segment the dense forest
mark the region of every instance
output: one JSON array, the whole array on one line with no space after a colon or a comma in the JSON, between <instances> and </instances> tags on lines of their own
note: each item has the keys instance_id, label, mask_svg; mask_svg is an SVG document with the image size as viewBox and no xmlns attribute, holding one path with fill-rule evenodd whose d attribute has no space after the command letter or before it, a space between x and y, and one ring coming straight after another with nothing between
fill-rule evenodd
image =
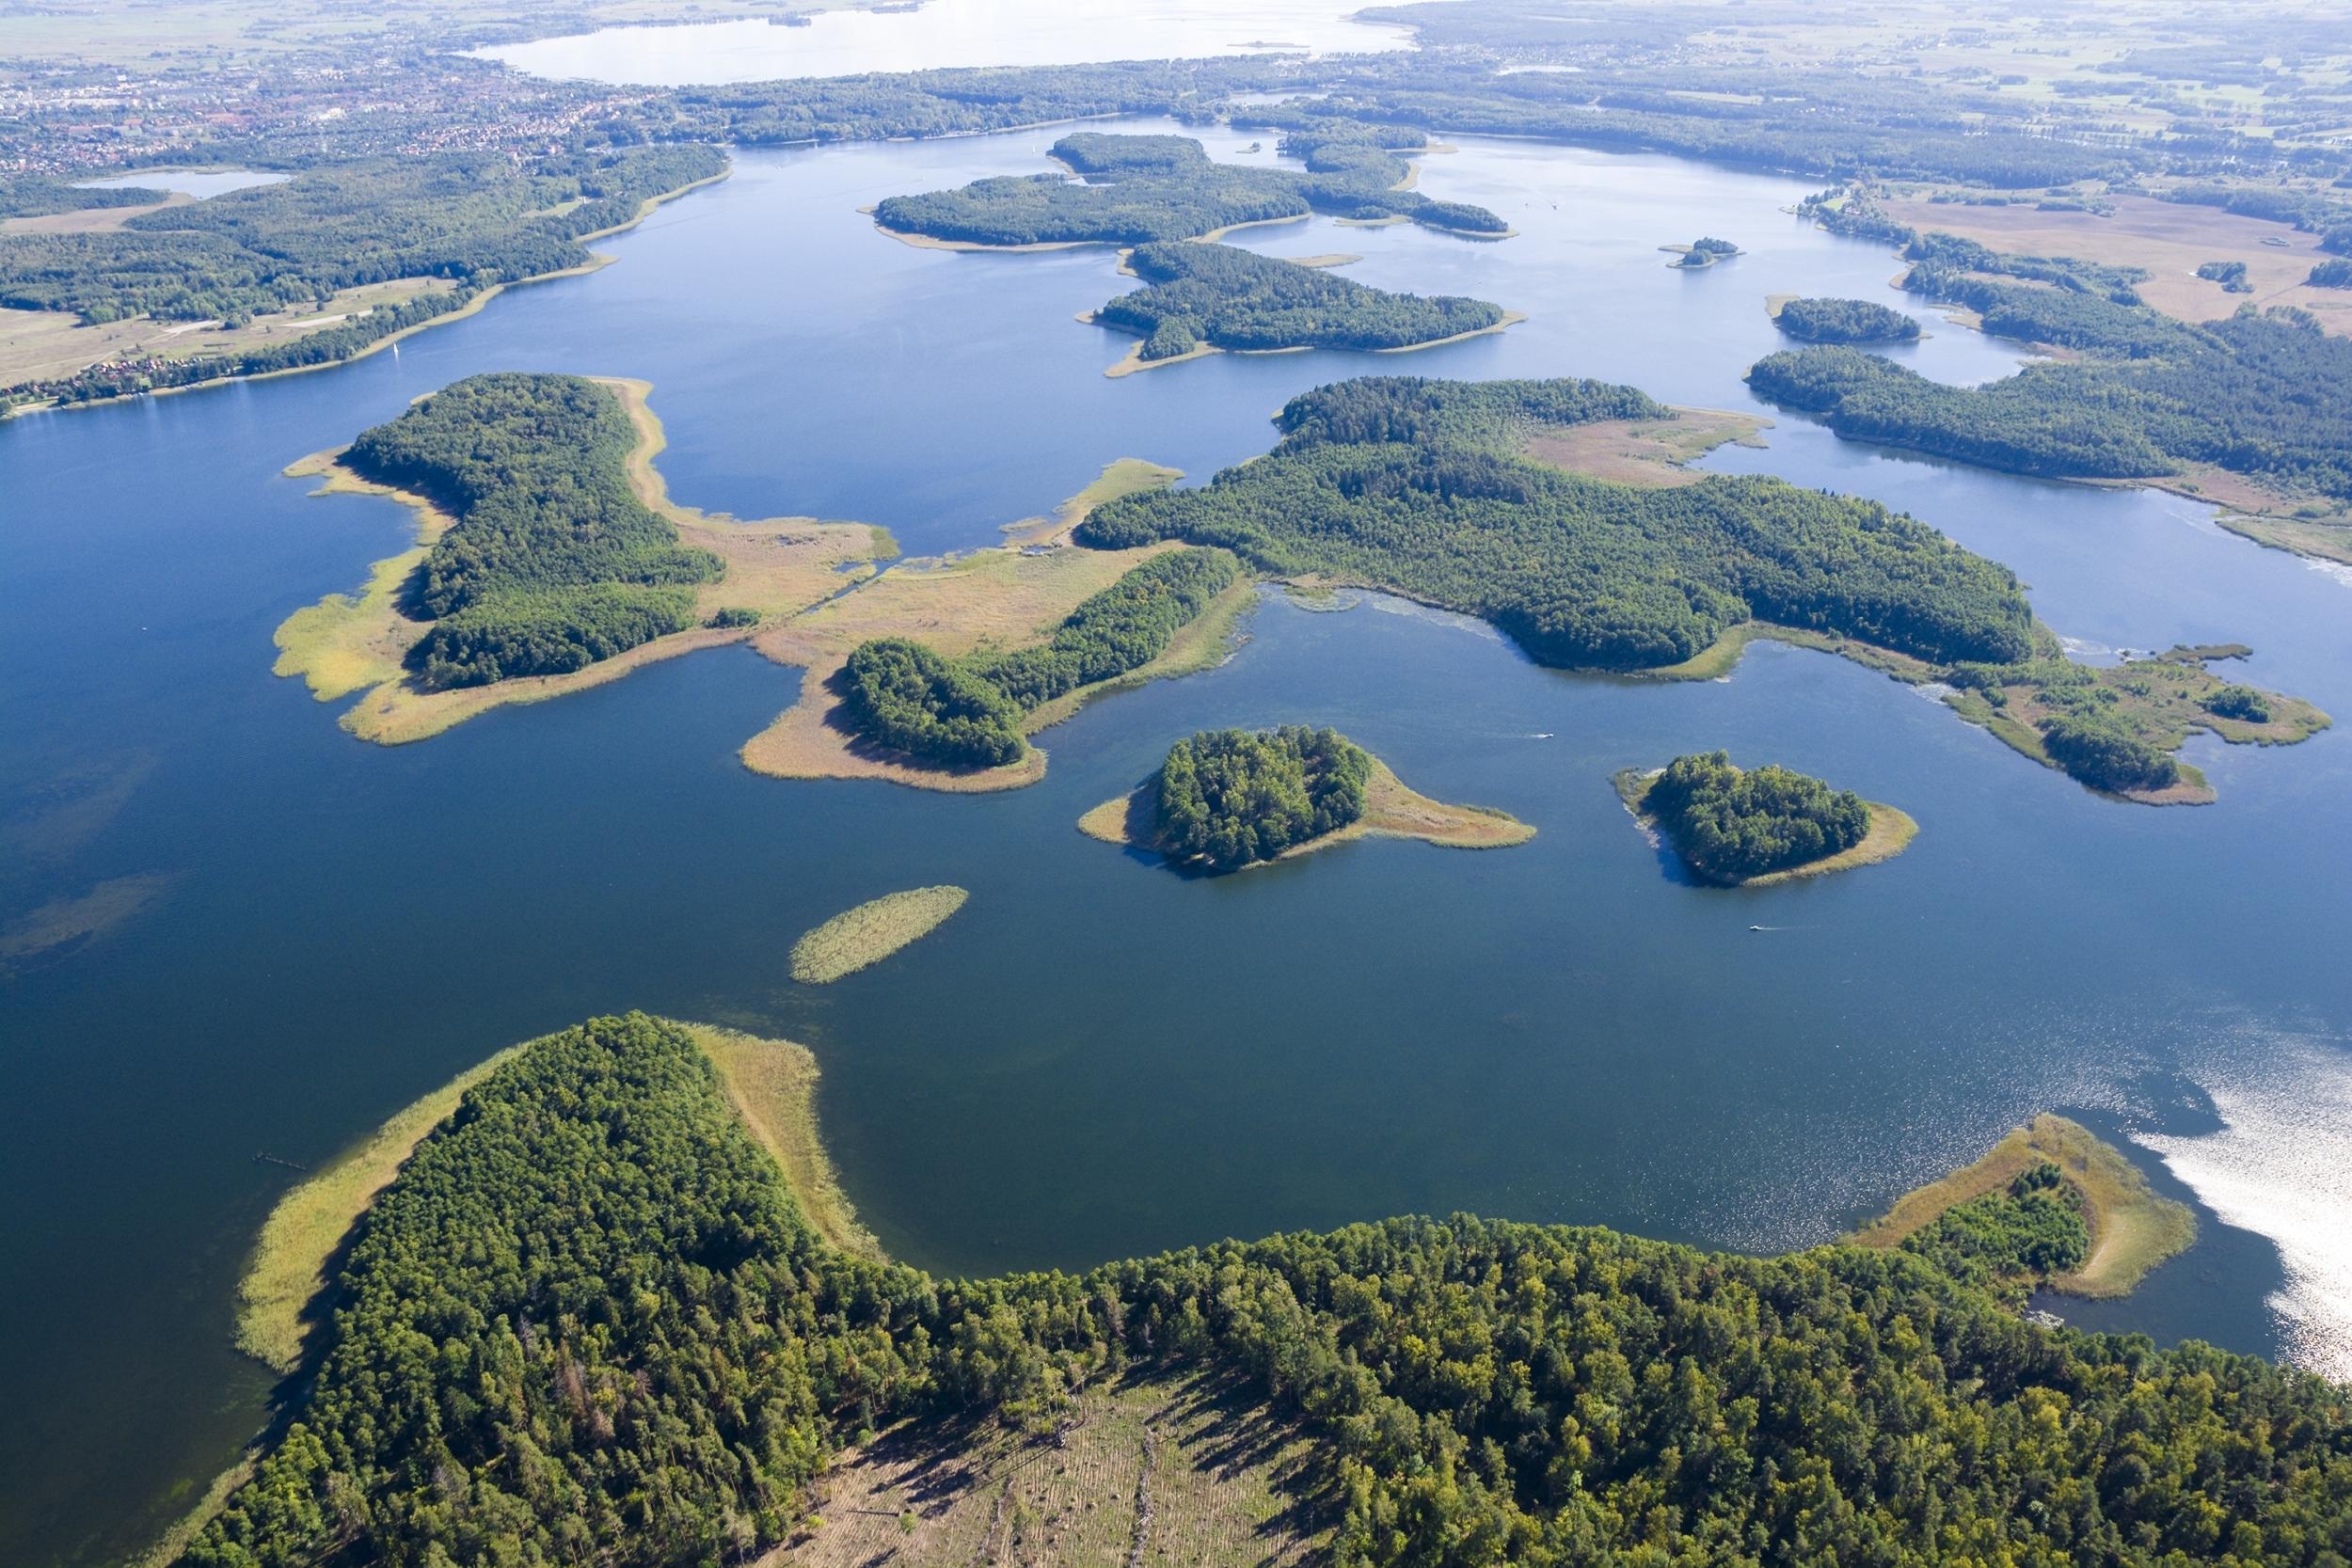
<instances>
[{"instance_id":1,"label":"dense forest","mask_svg":"<svg viewBox=\"0 0 2352 1568\"><path fill-rule=\"evenodd\" d=\"M0 234L0 307L74 312L87 323L108 323L144 314L162 320L241 325L268 312L325 307L340 290L411 277L445 279L449 286L287 341L235 354L101 367L8 392L70 402L344 359L386 337L461 308L485 288L583 265L591 259L580 238L633 221L644 202L725 171L725 158L716 148L689 144L556 154L518 168L502 156L454 153L375 160L304 171L294 178L133 216L120 229L81 232Z\"/></svg>"},{"instance_id":2,"label":"dense forest","mask_svg":"<svg viewBox=\"0 0 2352 1568\"><path fill-rule=\"evenodd\" d=\"M2014 1302L2022 1301L2029 1287L2081 1267L2090 1253L2090 1238L2080 1194L2057 1164L2043 1159L2021 1172L2004 1188L1953 1206L1902 1242L1902 1249L1928 1259L1945 1273L1967 1282L2001 1291Z\"/></svg>"},{"instance_id":3,"label":"dense forest","mask_svg":"<svg viewBox=\"0 0 2352 1568\"><path fill-rule=\"evenodd\" d=\"M1808 342L1830 343L1889 342L1915 341L1921 334L1917 320L1876 302L1856 299L1810 297L1790 300L1784 304L1773 319L1785 335Z\"/></svg>"},{"instance_id":4,"label":"dense forest","mask_svg":"<svg viewBox=\"0 0 2352 1568\"><path fill-rule=\"evenodd\" d=\"M2072 292L1975 281L1941 285L1986 305L1986 330L2084 350L2075 362L2033 364L2014 375L1973 388L1947 386L1851 348L1818 347L1774 354L1752 368L1747 378L1759 397L1820 415L1837 433L2017 472L2059 476L2121 478L2162 475L2207 463L2296 492L2352 501L2352 341L2329 335L2303 311L2252 309L2192 329L2146 309Z\"/></svg>"},{"instance_id":5,"label":"dense forest","mask_svg":"<svg viewBox=\"0 0 2352 1568\"><path fill-rule=\"evenodd\" d=\"M427 689L485 684L520 675L567 673L695 623L693 585L718 578L723 564L714 554L679 545L676 529L636 497L625 469L636 432L612 392L580 376L494 372L456 382L354 440L342 461L366 479L427 497L457 519L434 545L404 594L404 609L433 623L407 657L414 677Z\"/></svg>"},{"instance_id":6,"label":"dense forest","mask_svg":"<svg viewBox=\"0 0 2352 1568\"><path fill-rule=\"evenodd\" d=\"M1224 549L1184 549L1153 556L1079 604L1042 644L951 659L909 638L879 638L857 646L833 680L848 725L867 739L935 765L963 768L997 767L1019 759L1026 750L1023 721L1033 710L1079 688L1126 673L1148 663L1242 575L1238 561Z\"/></svg>"},{"instance_id":7,"label":"dense forest","mask_svg":"<svg viewBox=\"0 0 2352 1568\"><path fill-rule=\"evenodd\" d=\"M1870 808L1851 791L1835 791L1820 780L1773 764L1742 770L1731 764L1725 752L1676 757L1649 785L1641 805L1683 861L1702 878L1731 884L1825 859L1860 844L1870 828Z\"/></svg>"},{"instance_id":8,"label":"dense forest","mask_svg":"<svg viewBox=\"0 0 2352 1568\"><path fill-rule=\"evenodd\" d=\"M566 1563L657 1568L740 1560L783 1538L808 1513L807 1483L839 1447L900 1417L1050 1424L1073 1386L1124 1367L1217 1371L1250 1386L1316 1443L1300 1486L1333 1521L1340 1568L1958 1561L2322 1568L2352 1555L2352 1414L2342 1387L2206 1347L2037 1327L1966 1277L2066 1255L2063 1216L2038 1187L2006 1195L2036 1222L1970 1211L1912 1249L1826 1248L1775 1259L1710 1254L1593 1228L1412 1218L1191 1249L1092 1270L954 1282L832 1251L816 1239L781 1178L734 1119L712 1069L683 1029L635 1014L596 1020L531 1046L475 1086L375 1200L337 1268L317 1362L259 1467L184 1554L193 1568L281 1568L335 1561Z\"/></svg>"},{"instance_id":9,"label":"dense forest","mask_svg":"<svg viewBox=\"0 0 2352 1568\"><path fill-rule=\"evenodd\" d=\"M1271 455L1222 472L1207 486L1125 497L1095 510L1076 531L1080 543L1112 548L1172 538L1223 546L1268 575L1309 576L1389 589L1493 621L1544 664L1631 671L1681 661L1713 643L1727 627L1754 617L1836 632L1931 659L2017 660L2029 653L2030 613L2012 574L1878 504L1805 490L1768 477L1708 477L1687 485L1645 489L1538 467L1511 454L1537 426L1614 418L1657 406L1634 389L1577 381L1460 383L1372 377L1302 394L1278 416L1284 436Z\"/></svg>"},{"instance_id":10,"label":"dense forest","mask_svg":"<svg viewBox=\"0 0 2352 1568\"><path fill-rule=\"evenodd\" d=\"M1199 733L1172 745L1152 784L1154 844L1175 861L1226 872L1277 857L1287 850L1346 826L1361 817L1373 765L1368 754L1331 729L1289 725L1266 733L1234 729Z\"/></svg>"},{"instance_id":11,"label":"dense forest","mask_svg":"<svg viewBox=\"0 0 2352 1568\"><path fill-rule=\"evenodd\" d=\"M1475 233L1502 233L1508 225L1484 209L1436 201L1414 191L1396 188L1409 166L1371 140L1350 137L1301 145L1308 171L1218 164L1191 138L1076 133L1054 144L1053 155L1087 177L1076 183L1058 174L985 178L959 189L889 198L876 206L875 219L885 230L949 241L993 245L1095 242L1131 245L1205 236L1234 225L1321 213L1365 221L1403 216L1435 227Z\"/></svg>"},{"instance_id":12,"label":"dense forest","mask_svg":"<svg viewBox=\"0 0 2352 1568\"><path fill-rule=\"evenodd\" d=\"M1142 336L1144 360L1168 357L1204 342L1224 349L1274 349L1305 346L1359 349L1404 348L1492 326L1504 319L1500 306L1461 296L1390 293L1355 282L1326 270L1220 245L1174 240L1136 246L1127 265L1151 285L1110 301L1096 311L1097 322Z\"/></svg>"}]
</instances>

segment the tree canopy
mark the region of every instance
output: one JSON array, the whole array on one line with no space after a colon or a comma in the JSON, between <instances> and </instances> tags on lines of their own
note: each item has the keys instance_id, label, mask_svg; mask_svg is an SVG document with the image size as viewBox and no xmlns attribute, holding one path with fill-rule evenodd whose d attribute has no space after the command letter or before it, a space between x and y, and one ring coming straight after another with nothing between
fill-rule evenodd
<instances>
[{"instance_id":1,"label":"tree canopy","mask_svg":"<svg viewBox=\"0 0 2352 1568\"><path fill-rule=\"evenodd\" d=\"M2037 1326L1973 1280L2025 1258L2060 1263L2075 1242L2060 1204L2031 1185L1903 1250L1827 1247L1777 1259L1708 1253L1592 1228L1411 1218L1188 1249L1091 1270L953 1282L837 1252L817 1240L781 1178L734 1119L710 1066L678 1026L637 1015L596 1020L532 1045L481 1081L373 1202L334 1274L320 1358L256 1470L184 1553L194 1568L278 1568L335 1562L688 1565L750 1558L806 1518L809 1482L837 1446L897 1418L1050 1418L1074 1385L1120 1367L1206 1370L1242 1381L1313 1439L1304 1487L1334 1519L1339 1568L2001 1561L2106 1568L2329 1568L2352 1552L2352 1410L2341 1386L2207 1347Z\"/></svg>"},{"instance_id":2,"label":"tree canopy","mask_svg":"<svg viewBox=\"0 0 2352 1568\"><path fill-rule=\"evenodd\" d=\"M1809 342L1836 343L1908 341L1918 339L1921 327L1915 319L1876 302L1843 298L1797 298L1784 304L1774 319L1783 334Z\"/></svg>"},{"instance_id":3,"label":"tree canopy","mask_svg":"<svg viewBox=\"0 0 2352 1568\"><path fill-rule=\"evenodd\" d=\"M1231 729L1195 734L1172 746L1152 784L1155 844L1174 859L1221 872L1274 858L1294 847L1336 831L1360 818L1373 765L1369 755L1334 731L1292 725L1265 733Z\"/></svg>"},{"instance_id":4,"label":"tree canopy","mask_svg":"<svg viewBox=\"0 0 2352 1568\"><path fill-rule=\"evenodd\" d=\"M1641 804L1686 863L1710 880L1736 882L1820 861L1858 845L1868 832L1871 816L1867 804L1851 791L1834 791L1821 781L1773 764L1743 770L1732 765L1724 752L1677 756L1651 784Z\"/></svg>"},{"instance_id":5,"label":"tree canopy","mask_svg":"<svg viewBox=\"0 0 2352 1568\"><path fill-rule=\"evenodd\" d=\"M2030 614L2012 574L1876 503L1805 490L1771 478L1708 477L1687 485L1647 489L1559 471L1518 459L1516 445L1542 426L1625 417L1658 407L1635 389L1580 381L1460 383L1371 377L1302 394L1278 419L1285 436L1271 455L1222 472L1207 486L1125 497L1096 509L1076 531L1080 543L1114 548L1170 538L1223 546L1269 575L1305 575L1388 589L1495 622L1541 663L1629 671L1678 662L1712 644L1728 626L1756 617L1833 631L1932 659L2015 660L2029 653Z\"/></svg>"},{"instance_id":6,"label":"tree canopy","mask_svg":"<svg viewBox=\"0 0 2352 1568\"><path fill-rule=\"evenodd\" d=\"M1168 357L1203 342L1225 349L1265 350L1306 346L1370 350L1412 346L1493 326L1504 319L1499 305L1454 295L1428 296L1389 292L1356 282L1328 271L1222 245L1171 240L1145 245L1132 250L1127 265L1150 285L1108 302L1095 312L1097 322L1143 336L1145 360Z\"/></svg>"}]
</instances>

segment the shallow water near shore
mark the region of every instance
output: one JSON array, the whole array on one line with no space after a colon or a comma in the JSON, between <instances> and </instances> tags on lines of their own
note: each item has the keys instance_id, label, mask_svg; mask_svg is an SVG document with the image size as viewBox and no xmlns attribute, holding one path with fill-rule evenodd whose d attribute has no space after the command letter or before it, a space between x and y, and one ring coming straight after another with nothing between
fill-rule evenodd
<instances>
[{"instance_id":1,"label":"shallow water near shore","mask_svg":"<svg viewBox=\"0 0 2352 1568\"><path fill-rule=\"evenodd\" d=\"M1763 643L1724 682L1652 685L1540 670L1486 626L1371 595L1335 615L1268 595L1224 668L1103 701L1043 736L1052 767L1036 788L983 798L752 776L735 750L793 699L799 676L739 647L693 656L398 750L361 745L271 665L274 626L408 542L404 510L373 499L313 499L278 470L476 371L562 370L650 379L672 495L707 509L876 521L915 552L983 546L1130 454L1208 475L1271 444L1270 412L1303 388L1353 374L1598 375L1685 404L1752 410L1740 373L1777 345L1768 293L1851 294L1903 307L1883 248L1814 232L1786 214L1803 185L1674 161L1486 140L1426 159L1422 189L1501 211L1520 232L1501 244L1314 220L1236 236L1267 254L1360 253L1346 274L1385 287L1482 295L1531 317L1506 332L1414 355L1219 356L1113 382L1100 374L1132 341L1071 318L1130 287L1108 249L965 256L897 245L855 211L883 196L1042 167L1052 131L937 143L742 154L733 179L660 210L595 275L510 291L480 313L342 369L0 425L1 927L134 878L163 879L78 942L12 955L0 987L1 1370L16 1416L0 1438L0 1561L80 1564L141 1544L262 1422L269 1377L228 1349L234 1279L262 1216L294 1176L254 1153L314 1165L492 1050L600 1011L636 1006L802 1039L820 1057L822 1124L860 1214L898 1257L941 1271L1072 1266L1232 1235L1454 1209L1760 1250L1817 1243L2042 1108L2073 1108L2147 1143L2232 1254L2159 1269L2140 1300L2067 1313L2081 1323L2296 1354L2345 1376L2344 1341L2302 1333L2343 1275L2311 1228L2269 1202L2352 1066L2352 975L2339 956L2352 859L2352 731L2275 750L2191 745L2220 802L2162 811L2102 801L1905 689L1836 657ZM1778 415L1763 449L1723 448L1708 465L1879 497L2017 569L2059 633L2104 648L2249 641L2245 675L2352 719L2352 588L2224 532L2178 497L2023 482L1848 443ZM1527 846L1480 853L1366 841L1234 879L1182 879L1074 831L1199 726L1333 723L1430 797L1498 806L1540 830ZM1890 863L1768 890L1700 890L1673 875L1617 803L1611 774L1714 746L1813 772L1916 816L1920 838ZM944 881L972 890L958 918L894 958L818 990L788 982L793 940L879 894ZM1908 361L1953 382L2004 374L2019 352L1935 320ZM1708 232L1749 253L1695 275L1670 271L1655 247Z\"/></svg>"}]
</instances>

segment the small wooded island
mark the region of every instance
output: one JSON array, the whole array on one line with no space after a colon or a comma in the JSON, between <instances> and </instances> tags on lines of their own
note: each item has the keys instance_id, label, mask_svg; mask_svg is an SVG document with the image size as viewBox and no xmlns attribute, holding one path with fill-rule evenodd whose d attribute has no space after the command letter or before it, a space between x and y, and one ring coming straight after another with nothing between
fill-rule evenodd
<instances>
[{"instance_id":1,"label":"small wooded island","mask_svg":"<svg viewBox=\"0 0 2352 1568\"><path fill-rule=\"evenodd\" d=\"M1814 343L1900 342L1916 341L1922 333L1916 319L1877 302L1848 298L1799 297L1781 301L1771 313L1779 329L1788 337Z\"/></svg>"},{"instance_id":2,"label":"small wooded island","mask_svg":"<svg viewBox=\"0 0 2352 1568\"><path fill-rule=\"evenodd\" d=\"M1324 268L1212 243L1164 241L1139 246L1127 254L1125 267L1151 285L1115 299L1092 312L1093 323L1136 333L1143 340L1126 359L1110 369L1114 375L1216 350L1264 352L1311 347L1390 351L1422 347L1499 329L1521 319L1486 301L1454 295L1426 296L1380 290L1338 276Z\"/></svg>"},{"instance_id":3,"label":"small wooded island","mask_svg":"<svg viewBox=\"0 0 2352 1568\"><path fill-rule=\"evenodd\" d=\"M1744 254L1735 243L1708 235L1689 245L1669 245L1660 248L1676 255L1677 260L1669 264L1675 268L1684 270L1702 269Z\"/></svg>"},{"instance_id":4,"label":"small wooded island","mask_svg":"<svg viewBox=\"0 0 2352 1568\"><path fill-rule=\"evenodd\" d=\"M1755 886L1872 863L1899 854L1916 833L1916 822L1892 806L1864 800L1851 791L1834 791L1821 781L1773 764L1742 770L1719 751L1678 757L1660 771L1628 770L1616 776L1617 789L1640 825L1660 833L1696 878L1720 886Z\"/></svg>"},{"instance_id":5,"label":"small wooded island","mask_svg":"<svg viewBox=\"0 0 2352 1568\"><path fill-rule=\"evenodd\" d=\"M1406 789L1387 768L1332 729L1292 725L1265 732L1232 729L1200 733L1174 744L1155 775L1132 793L1099 805L1079 821L1089 836L1159 852L1177 867L1216 873L1298 854L1360 835L1407 836L1456 847L1495 847L1526 841L1535 830L1502 814L1479 808L1442 805Z\"/></svg>"}]
</instances>

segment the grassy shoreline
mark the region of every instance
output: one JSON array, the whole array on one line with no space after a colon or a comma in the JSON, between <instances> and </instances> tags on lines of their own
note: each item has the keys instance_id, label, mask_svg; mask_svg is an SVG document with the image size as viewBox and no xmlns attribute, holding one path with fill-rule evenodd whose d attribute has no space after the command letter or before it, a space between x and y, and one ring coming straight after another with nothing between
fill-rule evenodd
<instances>
[{"instance_id":1,"label":"grassy shoreline","mask_svg":"<svg viewBox=\"0 0 2352 1568\"><path fill-rule=\"evenodd\" d=\"M1886 1213L1844 1239L1851 1244L1875 1248L1894 1247L1955 1206L2003 1188L2025 1169L2044 1160L2058 1165L2066 1180L2082 1196L2092 1250L2081 1270L2050 1278L2051 1289L2091 1299L2113 1299L2129 1293L2153 1268L2187 1248L2197 1237L2197 1221L2189 1208L2156 1195L2143 1175L2120 1152L2072 1120L2043 1112L2011 1132L1978 1161L1902 1196Z\"/></svg>"},{"instance_id":2,"label":"grassy shoreline","mask_svg":"<svg viewBox=\"0 0 2352 1568\"><path fill-rule=\"evenodd\" d=\"M1364 814L1357 820L1333 832L1291 847L1271 861L1254 863L1244 870L1299 858L1324 848L1365 838L1415 839L1443 847L1472 849L1504 848L1532 839L1538 830L1498 810L1471 805L1448 804L1419 794L1403 784L1386 764L1375 758L1372 776L1366 786ZM1078 818L1078 831L1099 841L1157 854L1151 800L1152 781L1146 780L1128 793L1099 804Z\"/></svg>"}]
</instances>

